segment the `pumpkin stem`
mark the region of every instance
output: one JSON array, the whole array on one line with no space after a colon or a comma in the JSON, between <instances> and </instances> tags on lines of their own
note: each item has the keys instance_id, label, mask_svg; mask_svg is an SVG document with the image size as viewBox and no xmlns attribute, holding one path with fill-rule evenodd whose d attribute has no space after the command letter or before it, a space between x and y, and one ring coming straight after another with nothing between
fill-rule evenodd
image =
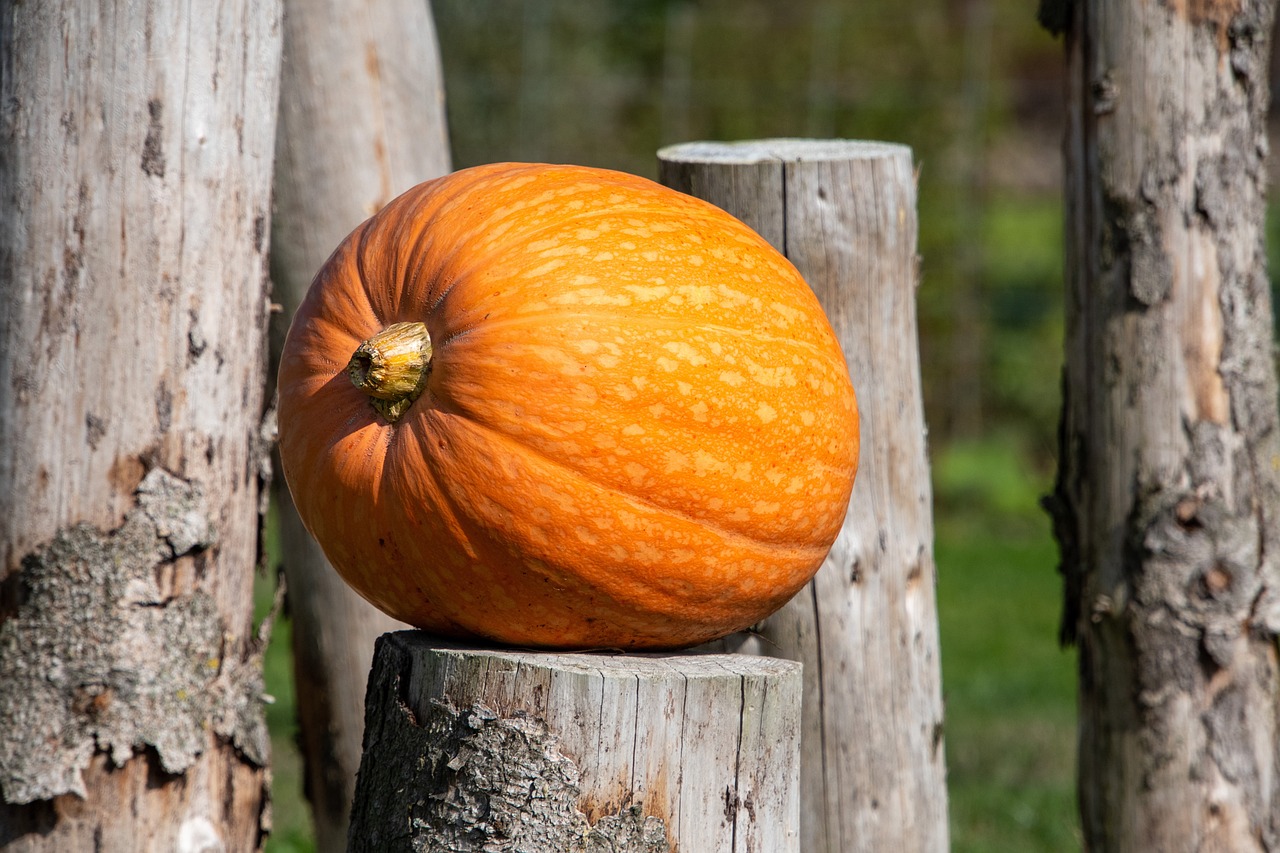
<instances>
[{"instance_id":1,"label":"pumpkin stem","mask_svg":"<svg viewBox=\"0 0 1280 853\"><path fill-rule=\"evenodd\" d=\"M395 323L361 343L352 356L347 368L348 375L354 386L369 395L373 407L389 422L393 423L399 420L424 389L430 372L432 348L426 326L419 322Z\"/></svg>"}]
</instances>

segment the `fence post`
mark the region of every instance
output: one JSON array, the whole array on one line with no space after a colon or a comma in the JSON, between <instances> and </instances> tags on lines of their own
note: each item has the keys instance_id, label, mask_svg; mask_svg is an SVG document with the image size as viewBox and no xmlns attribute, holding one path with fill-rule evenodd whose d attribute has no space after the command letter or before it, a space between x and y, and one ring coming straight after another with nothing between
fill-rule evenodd
<instances>
[{"instance_id":1,"label":"fence post","mask_svg":"<svg viewBox=\"0 0 1280 853\"><path fill-rule=\"evenodd\" d=\"M519 850L525 853L659 853L675 850L720 853L755 850L785 853L799 852L799 756L800 666L792 662L739 655L683 656L563 654L479 649L445 643L417 631L386 634L378 641L367 694L364 753L358 777L350 834L350 851L461 851Z\"/></svg>"},{"instance_id":2,"label":"fence post","mask_svg":"<svg viewBox=\"0 0 1280 853\"><path fill-rule=\"evenodd\" d=\"M861 466L844 529L815 580L759 630L734 648L803 661L802 846L806 853L894 850L944 851L948 838L931 494L921 393L915 300L918 279L916 189L910 150L904 146L850 141L770 140L744 143L689 143L659 151L661 181L716 204L747 222L791 260L818 295L846 352L861 414Z\"/></svg>"}]
</instances>

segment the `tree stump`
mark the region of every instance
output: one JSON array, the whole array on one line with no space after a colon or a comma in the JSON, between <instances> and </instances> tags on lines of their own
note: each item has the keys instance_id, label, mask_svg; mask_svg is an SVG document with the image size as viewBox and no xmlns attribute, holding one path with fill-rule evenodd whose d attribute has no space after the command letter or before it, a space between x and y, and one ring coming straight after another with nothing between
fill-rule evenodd
<instances>
[{"instance_id":1,"label":"tree stump","mask_svg":"<svg viewBox=\"0 0 1280 853\"><path fill-rule=\"evenodd\" d=\"M526 853L737 853L744 850L795 853L799 850L799 762L800 666L793 662L738 655L686 656L559 654L481 649L445 643L418 631L384 635L378 643L368 689L364 747L349 838L351 851L427 851L431 853L508 850Z\"/></svg>"},{"instance_id":2,"label":"tree stump","mask_svg":"<svg viewBox=\"0 0 1280 853\"><path fill-rule=\"evenodd\" d=\"M900 145L846 141L770 140L744 143L688 143L658 152L663 183L714 203L746 222L790 259L816 293L843 347L859 402L862 435L860 469L844 526L824 565L810 585L741 644L720 647L800 660L804 663L803 848L809 853L896 850L945 851L948 835L931 492L922 401L916 317L917 255L916 185L910 149Z\"/></svg>"}]
</instances>

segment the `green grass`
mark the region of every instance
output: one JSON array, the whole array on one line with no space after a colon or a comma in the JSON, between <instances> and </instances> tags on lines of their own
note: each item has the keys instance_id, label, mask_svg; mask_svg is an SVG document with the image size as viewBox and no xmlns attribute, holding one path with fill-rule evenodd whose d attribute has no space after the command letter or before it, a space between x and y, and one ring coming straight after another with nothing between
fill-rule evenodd
<instances>
[{"instance_id":1,"label":"green grass","mask_svg":"<svg viewBox=\"0 0 1280 853\"><path fill-rule=\"evenodd\" d=\"M291 656L291 622L283 612L276 619L264 661L265 692L274 699L264 708L271 739L271 765L272 829L265 846L265 853L313 853L315 847L309 807L302 795L302 762L297 743L296 701ZM255 618L260 621L269 612L276 587L275 568L266 575L259 576L255 583ZM268 565L273 567L279 564L278 540L274 533L274 521L270 520L267 537Z\"/></svg>"},{"instance_id":2,"label":"green grass","mask_svg":"<svg viewBox=\"0 0 1280 853\"><path fill-rule=\"evenodd\" d=\"M1081 847L1075 827L1074 792L1075 681L1074 654L1059 650L1055 641L1060 595L1054 567L1057 553L1048 537L999 537L988 529L948 524L939 532L937 551L951 821L954 851L1067 851Z\"/></svg>"},{"instance_id":3,"label":"green grass","mask_svg":"<svg viewBox=\"0 0 1280 853\"><path fill-rule=\"evenodd\" d=\"M1075 654L1058 648L1056 637L1061 598L1056 549L1036 500L1048 487L1046 472L1032 470L1016 440L993 439L951 446L933 461L937 499L936 544L952 842L955 853L1061 853L1081 849L1074 808ZM290 622L280 618L265 660L267 691L277 700L266 709L273 745L273 833L266 846L267 853L312 853L314 846L308 807L302 797L289 645ZM265 612L274 583L266 578L259 581L260 612Z\"/></svg>"},{"instance_id":4,"label":"green grass","mask_svg":"<svg viewBox=\"0 0 1280 853\"><path fill-rule=\"evenodd\" d=\"M1056 640L1061 600L1056 547L1035 501L1048 487L1047 477L1030 469L1015 443L990 441L954 448L934 463L939 505L936 548L952 840L955 853L988 853L1080 850L1081 844L1076 825L1074 785L1075 701L1075 654L1059 648Z\"/></svg>"}]
</instances>

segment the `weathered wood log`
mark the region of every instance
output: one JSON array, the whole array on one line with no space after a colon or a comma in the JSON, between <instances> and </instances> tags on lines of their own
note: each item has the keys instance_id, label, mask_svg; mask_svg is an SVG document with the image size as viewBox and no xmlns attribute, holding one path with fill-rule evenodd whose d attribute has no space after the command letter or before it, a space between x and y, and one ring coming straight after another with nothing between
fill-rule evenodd
<instances>
[{"instance_id":1,"label":"weathered wood log","mask_svg":"<svg viewBox=\"0 0 1280 853\"><path fill-rule=\"evenodd\" d=\"M272 329L273 351L278 354L290 320L317 271L334 247L359 223L412 185L448 172L450 166L440 66L430 4L421 0L390 0L371 5L361 0L285 0L280 108L276 147L271 263L275 299L283 306ZM322 853L343 851L361 749L365 689L376 636L405 627L368 604L341 580L299 520L283 478L277 478L275 491L293 631L294 668L306 792L315 821L317 849Z\"/></svg>"},{"instance_id":2,"label":"weathered wood log","mask_svg":"<svg viewBox=\"0 0 1280 853\"><path fill-rule=\"evenodd\" d=\"M1271 295L1264 240L1269 65L1274 2L1145 3L1138 0L1043 2L1041 19L1067 33L1066 209L1066 357L1058 480L1050 504L1065 580L1063 639L1077 644L1080 658L1079 797L1085 848L1100 851L1261 851L1280 847L1280 561L1280 443Z\"/></svg>"},{"instance_id":3,"label":"weathered wood log","mask_svg":"<svg viewBox=\"0 0 1280 853\"><path fill-rule=\"evenodd\" d=\"M265 269L280 41L280 3L236 0L215 4L49 2L4 4L0 14L0 394L0 846L9 851L139 851L256 850L264 833L267 737L261 710L261 640L253 631L253 576L258 557L261 501L270 441L263 410L269 288Z\"/></svg>"},{"instance_id":4,"label":"weathered wood log","mask_svg":"<svg viewBox=\"0 0 1280 853\"><path fill-rule=\"evenodd\" d=\"M420 632L401 632L380 638L369 683L364 749L351 825L350 850L444 853L517 849L523 853L658 853L676 850L704 853L796 853L799 849L799 757L800 667L792 662L738 655L682 656L555 654L478 649L442 643Z\"/></svg>"},{"instance_id":5,"label":"weathered wood log","mask_svg":"<svg viewBox=\"0 0 1280 853\"><path fill-rule=\"evenodd\" d=\"M661 181L716 204L750 224L794 263L818 296L844 348L859 401L862 436L860 469L843 531L812 584L760 627L758 634L726 648L790 658L804 662L802 790L803 849L808 853L897 850L944 851L948 836L930 476L927 460L916 328L917 242L916 189L910 150L902 146L844 141L775 140L744 143L688 143L659 151Z\"/></svg>"}]
</instances>

